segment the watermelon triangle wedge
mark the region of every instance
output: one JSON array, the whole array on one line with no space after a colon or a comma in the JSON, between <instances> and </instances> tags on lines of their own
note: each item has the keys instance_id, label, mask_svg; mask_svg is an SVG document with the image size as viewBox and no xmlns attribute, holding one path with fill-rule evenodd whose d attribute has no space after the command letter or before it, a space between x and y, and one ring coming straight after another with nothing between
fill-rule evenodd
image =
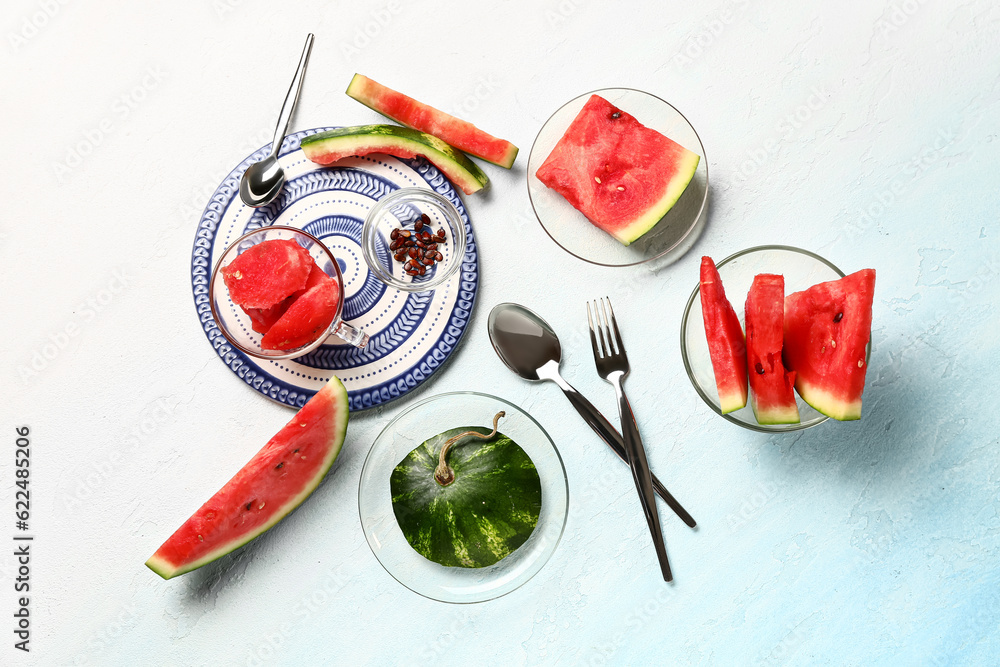
<instances>
[{"instance_id":1,"label":"watermelon triangle wedge","mask_svg":"<svg viewBox=\"0 0 1000 667\"><path fill-rule=\"evenodd\" d=\"M871 330L875 277L874 269L865 269L835 281L824 282L787 296L784 303L784 361L788 368L796 373L795 387L802 399L818 411L837 420L856 420L860 418L867 366L866 354Z\"/></svg>"},{"instance_id":2,"label":"watermelon triangle wedge","mask_svg":"<svg viewBox=\"0 0 1000 667\"><path fill-rule=\"evenodd\" d=\"M333 377L246 465L184 523L145 563L148 567L166 580L196 569L238 548L269 529L302 503L315 489L326 474L339 454L345 437L349 414L347 391L338 378Z\"/></svg>"},{"instance_id":3,"label":"watermelon triangle wedge","mask_svg":"<svg viewBox=\"0 0 1000 667\"><path fill-rule=\"evenodd\" d=\"M747 358L744 333L734 309L726 295L720 275L713 260L703 255L700 272L700 298L707 341L718 392L721 414L727 414L746 406L748 395Z\"/></svg>"},{"instance_id":4,"label":"watermelon triangle wedge","mask_svg":"<svg viewBox=\"0 0 1000 667\"><path fill-rule=\"evenodd\" d=\"M786 369L782 360L783 329L784 279L782 275L770 274L758 274L754 278L746 299L745 310L747 365L751 395L750 402L758 423L763 425L801 423L793 389L796 373Z\"/></svg>"}]
</instances>

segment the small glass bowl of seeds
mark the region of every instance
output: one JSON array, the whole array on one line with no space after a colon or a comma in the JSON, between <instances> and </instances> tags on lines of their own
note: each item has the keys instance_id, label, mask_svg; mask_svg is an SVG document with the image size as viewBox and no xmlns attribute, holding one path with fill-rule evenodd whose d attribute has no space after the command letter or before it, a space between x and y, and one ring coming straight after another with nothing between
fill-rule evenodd
<instances>
[{"instance_id":1,"label":"small glass bowl of seeds","mask_svg":"<svg viewBox=\"0 0 1000 667\"><path fill-rule=\"evenodd\" d=\"M420 188L402 188L384 197L368 212L362 231L362 247L367 264L374 274L388 286L407 292L417 292L435 289L454 275L462 265L467 243L465 224L454 204L445 197L433 191Z\"/></svg>"}]
</instances>

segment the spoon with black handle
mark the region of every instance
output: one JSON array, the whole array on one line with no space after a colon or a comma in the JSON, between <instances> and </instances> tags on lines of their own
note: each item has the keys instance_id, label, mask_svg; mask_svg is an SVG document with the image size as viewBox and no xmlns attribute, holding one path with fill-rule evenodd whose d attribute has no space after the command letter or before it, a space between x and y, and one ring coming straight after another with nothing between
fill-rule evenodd
<instances>
[{"instance_id":1,"label":"spoon with black handle","mask_svg":"<svg viewBox=\"0 0 1000 667\"><path fill-rule=\"evenodd\" d=\"M493 308L489 316L488 329L491 342L500 359L520 377L532 381L549 380L559 386L576 410L598 435L624 462L629 463L622 437L592 403L561 377L559 370L561 358L561 345L555 333L543 319L529 309L514 303L502 303ZM697 523L656 477L652 476L653 489L682 520L688 526L694 528Z\"/></svg>"}]
</instances>

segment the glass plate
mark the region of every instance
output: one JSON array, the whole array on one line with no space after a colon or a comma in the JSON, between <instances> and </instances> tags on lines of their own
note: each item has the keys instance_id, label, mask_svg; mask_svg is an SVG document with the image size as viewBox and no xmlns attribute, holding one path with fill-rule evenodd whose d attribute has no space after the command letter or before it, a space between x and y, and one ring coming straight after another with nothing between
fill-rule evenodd
<instances>
[{"instance_id":1,"label":"glass plate","mask_svg":"<svg viewBox=\"0 0 1000 667\"><path fill-rule=\"evenodd\" d=\"M453 603L483 602L507 594L524 584L540 570L552 555L564 531L568 508L568 484L564 466L558 451L546 432L532 417L515 405L494 396L471 392L456 392L437 395L420 402L402 413L386 426L374 443L364 463L359 484L359 511L365 537L375 556L390 575L409 589L429 599ZM394 467L426 439L451 428L491 424L494 416L500 410L507 412L498 429L521 446L536 466L542 486L542 507L538 522L530 538L512 554L492 566L484 568L446 567L428 560L413 550L402 534L392 509L389 479Z\"/></svg>"},{"instance_id":2,"label":"glass plate","mask_svg":"<svg viewBox=\"0 0 1000 667\"><path fill-rule=\"evenodd\" d=\"M744 302L755 276L763 272L784 275L786 295L806 289L818 283L842 278L845 274L829 261L811 252L790 246L769 245L750 248L737 253L719 262L717 266L727 296L744 327ZM694 289L687 303L681 325L681 351L684 365L690 380L701 397L715 412L721 415L720 404L704 326L699 289L700 283ZM747 429L770 433L798 431L817 425L829 419L804 402L796 392L796 399L801 423L794 424L758 425L749 402L743 409L722 415L726 419ZM870 341L865 356L870 357Z\"/></svg>"},{"instance_id":3,"label":"glass plate","mask_svg":"<svg viewBox=\"0 0 1000 667\"><path fill-rule=\"evenodd\" d=\"M629 266L660 258L672 263L691 247L703 228L708 191L708 160L700 139L693 127L680 112L664 100L643 91L623 88L609 88L586 93L568 102L555 112L542 127L531 149L527 168L528 190L533 209L543 228L558 245L571 254L588 262L605 266ZM586 102L595 93L633 116L644 125L658 131L679 144L701 156L695 175L677 202L653 229L633 244L625 246L595 226L559 194L542 183L535 174Z\"/></svg>"}]
</instances>

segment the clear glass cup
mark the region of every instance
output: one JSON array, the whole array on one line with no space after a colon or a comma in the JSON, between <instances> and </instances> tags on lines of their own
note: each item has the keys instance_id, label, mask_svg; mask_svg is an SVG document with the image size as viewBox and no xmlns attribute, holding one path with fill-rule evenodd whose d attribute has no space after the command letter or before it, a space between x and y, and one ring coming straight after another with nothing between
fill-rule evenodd
<instances>
[{"instance_id":1,"label":"clear glass cup","mask_svg":"<svg viewBox=\"0 0 1000 667\"><path fill-rule=\"evenodd\" d=\"M764 273L781 274L784 278L786 295L806 289L818 283L840 279L846 275L829 261L812 252L789 246L769 245L749 248L734 254L716 264L727 296L744 328L744 301L756 274ZM728 421L751 430L770 433L791 432L813 427L826 421L828 417L817 411L795 394L801 422L794 424L761 425L757 422L749 402L743 409L722 415L702 314L699 283L695 287L687 303L682 319L680 337L682 359L689 379L699 395L709 407ZM866 355L870 357L870 341Z\"/></svg>"},{"instance_id":2,"label":"clear glass cup","mask_svg":"<svg viewBox=\"0 0 1000 667\"><path fill-rule=\"evenodd\" d=\"M317 348L331 335L335 335L347 343L359 347L364 347L368 341L368 336L365 332L350 325L342 320L344 297L343 280L339 263L330 251L320 240L308 233L292 227L273 225L249 232L234 241L223 253L214 267L209 288L211 313L221 332L230 343L243 352L258 359L292 359L306 354ZM336 279L341 287L335 315L329 327L306 345L292 350L268 350L260 347L262 335L252 329L249 316L231 300L221 270L247 249L266 240L293 240L306 250L326 274Z\"/></svg>"},{"instance_id":3,"label":"clear glass cup","mask_svg":"<svg viewBox=\"0 0 1000 667\"><path fill-rule=\"evenodd\" d=\"M418 292L431 290L442 284L459 270L465 257L467 241L465 224L455 205L445 197L433 191L422 188L402 188L380 199L368 212L362 230L362 248L366 262L373 273L385 284L396 289L408 292ZM430 219L429 230L434 233L443 228L446 234L445 240L437 242L437 250L443 257L433 266L427 267L424 276L410 276L403 269L406 259L397 262L389 248L392 241L390 236L393 230L402 229L412 230L415 222L423 213Z\"/></svg>"}]
</instances>

